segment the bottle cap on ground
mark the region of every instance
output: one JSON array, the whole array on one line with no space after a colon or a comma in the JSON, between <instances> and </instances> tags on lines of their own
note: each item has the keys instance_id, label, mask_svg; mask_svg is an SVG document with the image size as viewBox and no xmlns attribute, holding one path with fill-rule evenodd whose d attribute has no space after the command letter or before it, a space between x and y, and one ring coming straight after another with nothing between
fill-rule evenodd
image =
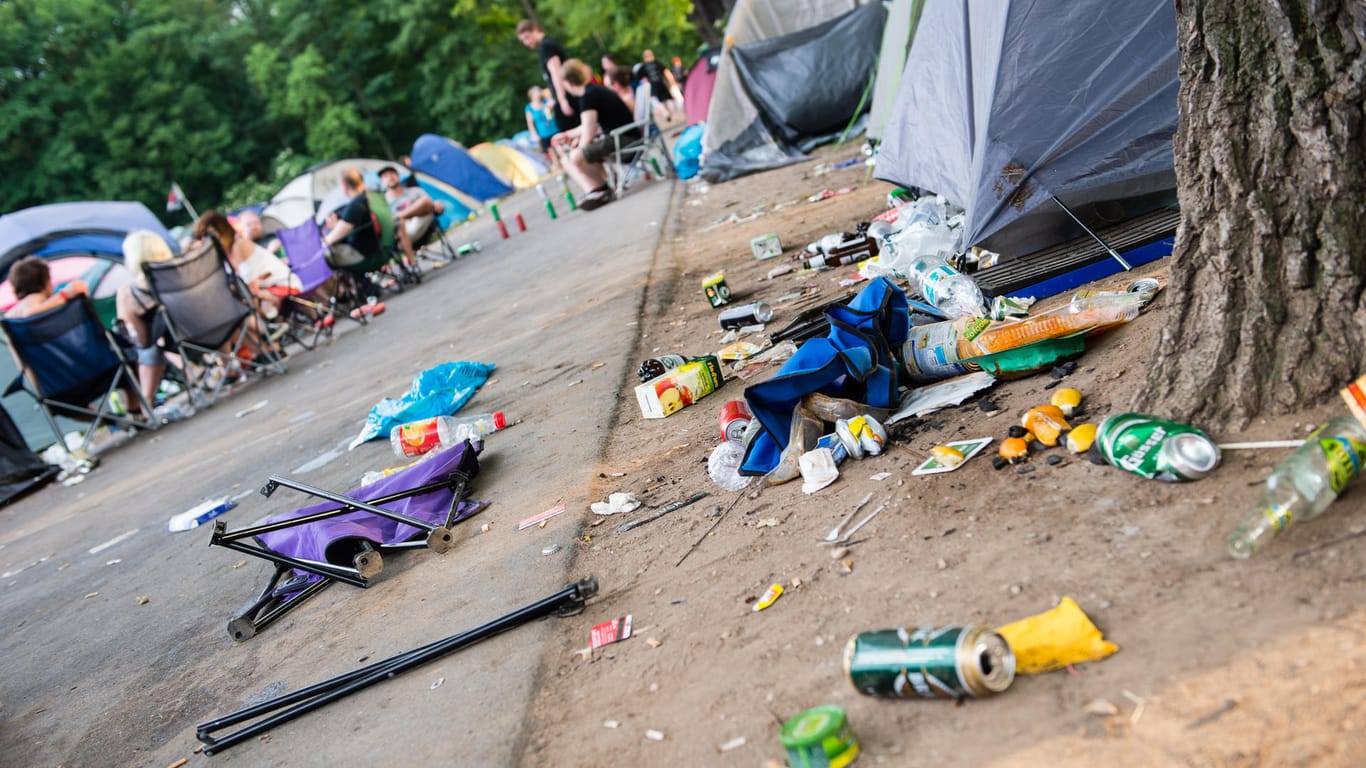
<instances>
[{"instance_id":1,"label":"bottle cap on ground","mask_svg":"<svg viewBox=\"0 0 1366 768\"><path fill-rule=\"evenodd\" d=\"M493 422L495 429L501 429L505 428L507 423L506 420L505 413L501 411L497 411L493 413Z\"/></svg>"}]
</instances>

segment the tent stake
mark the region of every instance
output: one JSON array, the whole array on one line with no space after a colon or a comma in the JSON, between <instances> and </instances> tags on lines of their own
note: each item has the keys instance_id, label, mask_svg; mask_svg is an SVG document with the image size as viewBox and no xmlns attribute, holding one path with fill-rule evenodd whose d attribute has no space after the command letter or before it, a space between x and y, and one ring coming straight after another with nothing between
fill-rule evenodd
<instances>
[{"instance_id":1,"label":"tent stake","mask_svg":"<svg viewBox=\"0 0 1366 768\"><path fill-rule=\"evenodd\" d=\"M1114 249L1110 246L1080 220L1071 209L1055 196L1051 196L1051 199L1061 207L1087 234L1098 242L1108 253L1113 258L1120 263L1123 268L1127 271L1132 270L1132 266Z\"/></svg>"}]
</instances>

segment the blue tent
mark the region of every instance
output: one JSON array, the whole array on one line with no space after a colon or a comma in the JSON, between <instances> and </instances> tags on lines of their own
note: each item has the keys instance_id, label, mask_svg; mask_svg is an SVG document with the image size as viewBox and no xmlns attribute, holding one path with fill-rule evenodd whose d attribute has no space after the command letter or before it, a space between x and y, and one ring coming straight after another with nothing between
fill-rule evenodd
<instances>
[{"instance_id":1,"label":"blue tent","mask_svg":"<svg viewBox=\"0 0 1366 768\"><path fill-rule=\"evenodd\" d=\"M137 202L68 202L32 207L0 217L0 279L5 276L14 262L27 255L38 255L49 258L68 253L94 253L122 262L121 244L125 236L133 230L147 229L162 237L171 247L173 252L179 252L178 245L158 218L142 204Z\"/></svg>"},{"instance_id":2,"label":"blue tent","mask_svg":"<svg viewBox=\"0 0 1366 768\"><path fill-rule=\"evenodd\" d=\"M455 141L433 134L424 134L417 139L413 146L411 154L411 164L414 169L431 175L482 201L500 197L511 193L514 189L491 171L471 157L465 148Z\"/></svg>"}]
</instances>

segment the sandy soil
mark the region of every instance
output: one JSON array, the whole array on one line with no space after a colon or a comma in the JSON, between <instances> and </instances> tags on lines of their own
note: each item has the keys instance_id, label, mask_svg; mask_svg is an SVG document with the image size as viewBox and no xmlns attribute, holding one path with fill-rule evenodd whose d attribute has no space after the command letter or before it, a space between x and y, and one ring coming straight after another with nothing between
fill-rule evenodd
<instances>
[{"instance_id":1,"label":"sandy soil","mask_svg":"<svg viewBox=\"0 0 1366 768\"><path fill-rule=\"evenodd\" d=\"M581 617L563 622L545 664L523 763L529 766L782 765L779 724L809 706L843 706L864 750L858 765L1032 765L1353 766L1366 762L1366 490L1349 491L1322 519L1294 529L1253 561L1235 562L1224 552L1224 535L1259 497L1261 481L1287 451L1229 452L1212 477L1180 486L1158 483L1072 457L1052 466L1037 454L1026 468L995 470L986 455L945 476L910 477L928 448L954 437L1004 436L1026 408L1047 402L1052 378L1045 373L997 385L988 395L1002 410L990 415L976 401L936 414L879 457L843 464L840 481L808 498L796 482L751 495L724 493L707 478L705 460L718 441L717 410L746 386L740 380L666 420L643 420L630 392L622 392L613 440L600 471L601 495L629 489L653 507L706 490L710 497L626 534L612 530L623 520L582 513L575 573L597 575L603 590ZM888 185L867 178L863 166L820 174L823 165L853 157L856 148L828 149L807 163L677 195L649 288L637 357L666 352L702 354L719 347L715 316L698 289L700 278L723 268L738 298L775 302L777 328L794 313L775 300L809 284L833 299L851 269L765 280L766 273L788 257L757 263L748 252L750 237L777 232L789 252L824 234L850 227L882 210ZM1121 650L1105 661L1017 680L999 697L961 702L872 699L856 693L842 672L841 651L852 633L904 625L1004 624L1047 609L1071 595ZM1092 343L1065 384L1082 391L1092 421L1128 407L1168 308L1161 294L1138 320ZM1295 438L1342 409L1336 402L1257 421L1241 434L1215 434L1222 441ZM842 566L816 543L869 492L888 508L861 532ZM634 637L585 656L590 626L626 614L633 615ZM752 612L751 603L775 581L787 590L769 610ZM803 200L813 192L853 189L818 203ZM1113 715L1088 714L1097 699L1113 704ZM1138 271L1165 280L1165 260ZM1123 286L1123 276L1098 287Z\"/></svg>"}]
</instances>

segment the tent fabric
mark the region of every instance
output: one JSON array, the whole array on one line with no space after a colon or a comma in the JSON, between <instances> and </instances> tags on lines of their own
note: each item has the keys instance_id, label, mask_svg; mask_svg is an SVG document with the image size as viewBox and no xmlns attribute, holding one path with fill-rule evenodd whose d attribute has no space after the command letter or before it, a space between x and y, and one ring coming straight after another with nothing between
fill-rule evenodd
<instances>
[{"instance_id":1,"label":"tent fabric","mask_svg":"<svg viewBox=\"0 0 1366 768\"><path fill-rule=\"evenodd\" d=\"M0 506L7 504L23 495L44 485L54 479L60 472L60 467L47 464L29 448L19 430L5 409L0 408Z\"/></svg>"},{"instance_id":2,"label":"tent fabric","mask_svg":"<svg viewBox=\"0 0 1366 768\"><path fill-rule=\"evenodd\" d=\"M545 160L545 154L540 150L539 143L531 140L529 131L522 131L511 138L498 140L495 144L516 150L529 161L534 169L538 179L548 174L550 170Z\"/></svg>"},{"instance_id":3,"label":"tent fabric","mask_svg":"<svg viewBox=\"0 0 1366 768\"><path fill-rule=\"evenodd\" d=\"M891 0L888 10L888 19L879 53L866 138L875 141L881 141L895 101L911 42L915 33L916 24L925 6L926 0Z\"/></svg>"},{"instance_id":4,"label":"tent fabric","mask_svg":"<svg viewBox=\"0 0 1366 768\"><path fill-rule=\"evenodd\" d=\"M165 240L175 254L179 252L179 246L159 219L140 202L87 201L50 204L30 208L0 216L0 278L7 274L10 266L21 257L42 251L45 256L54 252L52 246L61 242L70 242L80 236L79 247L70 250L84 250L90 245L101 246L97 252L103 252L103 244L116 244L120 261L122 239L129 232L140 229L150 230Z\"/></svg>"},{"instance_id":5,"label":"tent fabric","mask_svg":"<svg viewBox=\"0 0 1366 768\"><path fill-rule=\"evenodd\" d=\"M1051 200L1053 195L1071 207L1169 192L1175 189L1172 142L1177 120L1178 54L1174 8L1169 0L1149 0L1120 4L1097 0L968 0L928 4L920 20L878 160L876 174L879 179L940 193L966 209L964 247L983 243L1005 254L1022 253L1081 234ZM1064 233L1042 242L1052 232Z\"/></svg>"},{"instance_id":6,"label":"tent fabric","mask_svg":"<svg viewBox=\"0 0 1366 768\"><path fill-rule=\"evenodd\" d=\"M378 190L377 171L386 166L402 167L398 163L376 158L345 158L315 165L285 184L271 199L261 213L263 219L272 219L273 230L295 227L310 219L321 224L330 212L346 200L339 181L340 172L347 167L354 167L366 176L368 186ZM480 202L445 181L420 171L414 171L419 183L436 201L443 203L445 210L439 220L444 229L471 217L480 206Z\"/></svg>"},{"instance_id":7,"label":"tent fabric","mask_svg":"<svg viewBox=\"0 0 1366 768\"><path fill-rule=\"evenodd\" d=\"M683 87L686 122L690 125L706 122L722 53L719 48L705 50L687 73Z\"/></svg>"},{"instance_id":8,"label":"tent fabric","mask_svg":"<svg viewBox=\"0 0 1366 768\"><path fill-rule=\"evenodd\" d=\"M448 138L433 134L424 134L414 142L411 152L411 162L414 169L439 179L481 202L505 196L513 191L512 187L472 157L462 145Z\"/></svg>"},{"instance_id":9,"label":"tent fabric","mask_svg":"<svg viewBox=\"0 0 1366 768\"><path fill-rule=\"evenodd\" d=\"M740 0L732 11L726 34L726 44L718 69L708 112L701 175L714 183L752 172L782 166L806 158L802 149L774 136L769 124L773 120L799 128L814 118L803 107L810 105L858 102L870 78L885 18L881 3L843 0ZM755 48L746 47L832 22L842 15L867 22L879 16L879 24L836 24L822 29L830 32L820 44L809 39L809 33ZM761 67L763 92L752 96L753 82L747 82L736 53L750 60L750 74L754 76L760 59L768 60L772 67ZM856 30L871 31L871 39L857 39L844 36ZM852 116L853 104L835 121L842 127ZM851 82L850 73L859 71L849 59L862 62L863 72ZM780 111L768 115L757 101ZM782 67L797 67L790 72L781 72Z\"/></svg>"},{"instance_id":10,"label":"tent fabric","mask_svg":"<svg viewBox=\"0 0 1366 768\"><path fill-rule=\"evenodd\" d=\"M534 187L542 175L537 172L537 168L525 156L513 149L488 142L484 142L469 149L470 155L480 163L518 190Z\"/></svg>"},{"instance_id":11,"label":"tent fabric","mask_svg":"<svg viewBox=\"0 0 1366 768\"><path fill-rule=\"evenodd\" d=\"M859 401L875 408L890 408L898 404L897 377L900 349L909 336L910 320L906 293L882 276L872 281L845 306L836 306L827 311L832 327L828 335L806 341L773 378L747 388L743 396L762 429L746 449L740 472L745 475L764 475L776 467L789 441L794 410L803 396L812 392Z\"/></svg>"}]
</instances>

